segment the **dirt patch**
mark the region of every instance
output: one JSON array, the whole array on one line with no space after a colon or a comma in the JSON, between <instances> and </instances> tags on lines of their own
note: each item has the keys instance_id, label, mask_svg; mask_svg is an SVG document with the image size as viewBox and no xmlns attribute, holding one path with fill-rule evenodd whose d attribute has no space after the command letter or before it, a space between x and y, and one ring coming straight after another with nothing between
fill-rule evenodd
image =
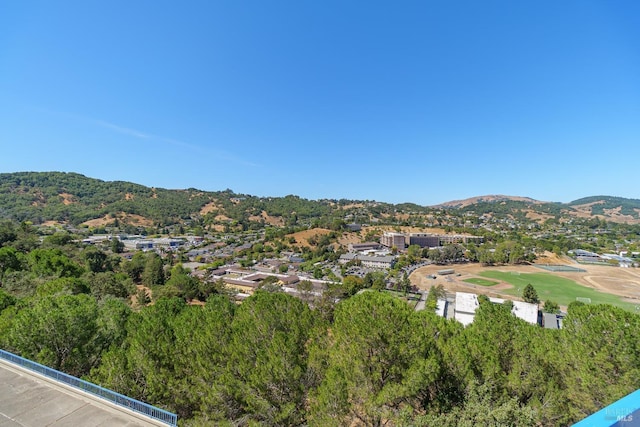
<instances>
[{"instance_id":1,"label":"dirt patch","mask_svg":"<svg viewBox=\"0 0 640 427\"><path fill-rule=\"evenodd\" d=\"M640 219L634 217L630 215L626 215L621 213L622 206L610 209L603 209L604 215L592 215L592 206L599 205L606 203L601 200L590 203L581 205L574 205L572 211L562 211L564 212L577 217L584 218L599 218L618 223L636 224L640 224Z\"/></svg>"},{"instance_id":2,"label":"dirt patch","mask_svg":"<svg viewBox=\"0 0 640 427\"><path fill-rule=\"evenodd\" d=\"M338 244L345 248L350 244L361 243L362 241L363 236L359 231L358 233L354 232L348 233L349 232L344 232L338 239Z\"/></svg>"},{"instance_id":3,"label":"dirt patch","mask_svg":"<svg viewBox=\"0 0 640 427\"><path fill-rule=\"evenodd\" d=\"M499 291L512 288L512 285L501 281L497 284L492 286L483 286L470 283L464 281L465 279L474 278L482 278L477 274L487 268L478 263L471 263L469 264L458 264L445 266L439 265L431 265L420 268L413 272L410 277L411 283L420 289L427 290L433 286L442 285L445 290L450 293L461 292L468 292L495 297L506 297ZM436 273L440 270L449 269L454 269L455 274L441 276ZM435 279L430 277L435 276Z\"/></svg>"},{"instance_id":4,"label":"dirt patch","mask_svg":"<svg viewBox=\"0 0 640 427\"><path fill-rule=\"evenodd\" d=\"M615 222L619 222L631 224L636 224L640 222L638 219L630 215L622 214L621 212L622 208L621 206L616 208L610 209L604 209L604 212L608 219Z\"/></svg>"},{"instance_id":5,"label":"dirt patch","mask_svg":"<svg viewBox=\"0 0 640 427\"><path fill-rule=\"evenodd\" d=\"M262 211L260 215L258 216L253 216L249 217L249 220L254 221L259 221L264 220L264 222L270 225L277 226L284 226L284 220L282 217L272 216L268 215L266 211Z\"/></svg>"},{"instance_id":6,"label":"dirt patch","mask_svg":"<svg viewBox=\"0 0 640 427\"><path fill-rule=\"evenodd\" d=\"M133 214L126 214L122 217L121 221L132 224L132 225L147 226L153 226L153 221L139 215Z\"/></svg>"},{"instance_id":7,"label":"dirt patch","mask_svg":"<svg viewBox=\"0 0 640 427\"><path fill-rule=\"evenodd\" d=\"M313 228L315 229L305 230L288 235L285 237L291 237L295 238L297 246L302 246L309 247L314 246L309 243L309 239L314 237L328 234L332 232L331 230L320 228Z\"/></svg>"},{"instance_id":8,"label":"dirt patch","mask_svg":"<svg viewBox=\"0 0 640 427\"><path fill-rule=\"evenodd\" d=\"M219 209L215 202L212 201L203 206L200 211L200 215L205 215L211 212Z\"/></svg>"},{"instance_id":9,"label":"dirt patch","mask_svg":"<svg viewBox=\"0 0 640 427\"><path fill-rule=\"evenodd\" d=\"M90 220L81 223L81 225L85 225L89 227L101 227L114 222L114 218L111 217L107 215L103 216L103 217Z\"/></svg>"},{"instance_id":10,"label":"dirt patch","mask_svg":"<svg viewBox=\"0 0 640 427\"><path fill-rule=\"evenodd\" d=\"M542 223L546 221L548 219L554 218L554 216L553 215L535 212L531 210L527 210L526 217L537 222Z\"/></svg>"},{"instance_id":11,"label":"dirt patch","mask_svg":"<svg viewBox=\"0 0 640 427\"><path fill-rule=\"evenodd\" d=\"M153 294L151 289L143 285L136 285L136 287L137 291L144 290L149 298L151 301L152 299ZM138 304L137 299L137 294L133 294L130 298L131 298L131 303L135 308Z\"/></svg>"},{"instance_id":12,"label":"dirt patch","mask_svg":"<svg viewBox=\"0 0 640 427\"><path fill-rule=\"evenodd\" d=\"M65 205L70 205L76 203L74 196L68 193L62 193L58 195L62 198L62 203Z\"/></svg>"},{"instance_id":13,"label":"dirt patch","mask_svg":"<svg viewBox=\"0 0 640 427\"><path fill-rule=\"evenodd\" d=\"M42 223L41 224L42 226L49 227L59 227L64 225L65 224L57 221L50 220Z\"/></svg>"},{"instance_id":14,"label":"dirt patch","mask_svg":"<svg viewBox=\"0 0 640 427\"><path fill-rule=\"evenodd\" d=\"M562 210L563 214L569 215L580 218L590 218L595 217L591 214L591 210L590 208L586 211L581 208L578 206L573 206L574 210Z\"/></svg>"},{"instance_id":15,"label":"dirt patch","mask_svg":"<svg viewBox=\"0 0 640 427\"><path fill-rule=\"evenodd\" d=\"M568 259L564 257L561 257L552 252L547 251L542 255L538 256L536 260L535 259L535 264L553 264L551 265L560 264L574 264L573 260Z\"/></svg>"},{"instance_id":16,"label":"dirt patch","mask_svg":"<svg viewBox=\"0 0 640 427\"><path fill-rule=\"evenodd\" d=\"M587 270L583 273L557 272L556 275L570 279L584 286L592 288L607 293L631 299L637 304L640 298L640 272L638 269L599 265L585 265L575 264L573 265Z\"/></svg>"},{"instance_id":17,"label":"dirt patch","mask_svg":"<svg viewBox=\"0 0 640 427\"><path fill-rule=\"evenodd\" d=\"M131 193L126 193L125 196L125 200L134 200L135 196Z\"/></svg>"},{"instance_id":18,"label":"dirt patch","mask_svg":"<svg viewBox=\"0 0 640 427\"><path fill-rule=\"evenodd\" d=\"M106 215L102 217L86 221L81 224L90 227L100 227L105 226L114 222L116 217L119 222L139 226L153 226L153 221L139 215L133 214L127 214L123 212L115 214L115 218L110 215Z\"/></svg>"}]
</instances>

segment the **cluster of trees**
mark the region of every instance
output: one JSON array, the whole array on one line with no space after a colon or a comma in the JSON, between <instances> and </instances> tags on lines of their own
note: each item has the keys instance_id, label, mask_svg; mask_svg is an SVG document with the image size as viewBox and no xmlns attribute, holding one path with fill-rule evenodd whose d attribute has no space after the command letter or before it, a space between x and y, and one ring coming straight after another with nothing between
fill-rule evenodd
<instances>
[{"instance_id":1,"label":"cluster of trees","mask_svg":"<svg viewBox=\"0 0 640 427\"><path fill-rule=\"evenodd\" d=\"M504 240L496 244L489 244L478 246L472 243L465 246L458 244L450 244L440 248L430 249L426 248L422 250L421 255L436 264L446 264L464 261L479 262L486 265L503 264L519 264L529 262L535 260L535 246L529 246L530 242L524 242L512 240ZM412 255L412 248L410 245L405 256L409 261L407 265L419 258Z\"/></svg>"},{"instance_id":2,"label":"cluster of trees","mask_svg":"<svg viewBox=\"0 0 640 427\"><path fill-rule=\"evenodd\" d=\"M533 248L524 246L521 242L513 241L504 241L497 244L492 250L485 246L477 247L473 253L472 261L477 261L485 265L502 264L519 264L533 261L536 257Z\"/></svg>"},{"instance_id":3,"label":"cluster of trees","mask_svg":"<svg viewBox=\"0 0 640 427\"><path fill-rule=\"evenodd\" d=\"M242 230L257 229L265 226L264 220L252 220L251 217L260 217L263 212L270 216L280 218L286 227L306 226L321 227L325 226L340 227L341 223L334 223L335 219L331 215L334 209L329 201L322 201L310 200L291 195L283 197L270 197L264 198L234 193L230 189L216 194L215 199L216 208L205 216L206 223L210 225L220 223L215 218L222 213L227 219L222 223Z\"/></svg>"},{"instance_id":4,"label":"cluster of trees","mask_svg":"<svg viewBox=\"0 0 640 427\"><path fill-rule=\"evenodd\" d=\"M449 263L458 262L466 259L466 252L465 248L461 245L457 244L451 244L447 245L440 249L429 249L425 248L423 251L423 256L424 256L433 262L437 264L445 264Z\"/></svg>"},{"instance_id":5,"label":"cluster of trees","mask_svg":"<svg viewBox=\"0 0 640 427\"><path fill-rule=\"evenodd\" d=\"M78 243L77 239L68 233L60 232L42 238L42 244L34 228L24 223L20 226L8 221L0 223L0 287L14 296L23 297L54 295L61 293L90 295L99 301L108 298L128 299L137 292L136 284L147 288L139 294L138 302L146 300L146 296L151 290L159 297L179 297L186 300L197 299L205 300L210 294L221 291L221 287L216 284L205 283L192 276L173 256L167 255L164 259L154 252L136 252L130 261L124 260L118 253L122 251L122 243L116 239L103 248Z\"/></svg>"},{"instance_id":6,"label":"cluster of trees","mask_svg":"<svg viewBox=\"0 0 640 427\"><path fill-rule=\"evenodd\" d=\"M473 324L466 328L454 321L438 317L430 310L415 312L405 302L386 293L371 290L340 301L329 318L300 300L283 293L258 291L238 307L223 295L211 295L204 306L191 306L177 298L161 298L156 303L136 311L121 300L110 298L99 301L87 294L60 294L17 299L0 290L0 344L6 349L180 414L182 425L361 425L365 426L492 425L568 425L640 387L640 317L612 306L571 305L562 330L546 330L514 318L508 306L482 301Z\"/></svg>"}]
</instances>

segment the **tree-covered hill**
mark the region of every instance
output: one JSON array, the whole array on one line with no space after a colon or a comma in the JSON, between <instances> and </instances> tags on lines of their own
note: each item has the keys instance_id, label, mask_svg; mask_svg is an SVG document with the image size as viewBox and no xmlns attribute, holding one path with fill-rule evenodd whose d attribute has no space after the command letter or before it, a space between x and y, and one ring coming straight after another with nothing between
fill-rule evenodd
<instances>
[{"instance_id":1,"label":"tree-covered hill","mask_svg":"<svg viewBox=\"0 0 640 427\"><path fill-rule=\"evenodd\" d=\"M78 224L87 220L120 213L135 214L157 222L170 222L188 218L199 211L205 204L211 201L213 195L193 189L181 191L149 188L141 185L120 181L108 182L83 176L75 173L51 172L22 172L0 174L0 216L21 221L28 220L38 224L50 220Z\"/></svg>"},{"instance_id":2,"label":"tree-covered hill","mask_svg":"<svg viewBox=\"0 0 640 427\"><path fill-rule=\"evenodd\" d=\"M250 222L250 218L260 216L263 212L268 216L281 217L294 222L302 219L330 217L332 212L340 210L340 206L332 201L313 201L294 196L262 198L248 195L237 194L230 190L210 192L195 189L175 190L148 187L124 181L103 181L75 173L55 172L20 172L0 174L0 217L21 221L30 221L38 225L49 220L77 225L89 220L104 217L126 219L123 215L137 215L159 226L182 223L186 220L214 218L221 215L237 223Z\"/></svg>"},{"instance_id":3,"label":"tree-covered hill","mask_svg":"<svg viewBox=\"0 0 640 427\"><path fill-rule=\"evenodd\" d=\"M481 196L462 200L457 200L441 204L436 207L452 211L456 211L478 215L489 214L513 218L520 218L532 214L548 218L552 217L556 219L585 218L591 217L611 222L636 224L640 222L640 200L606 196L596 196L583 198L569 203L549 202L540 201L525 197L505 196Z\"/></svg>"},{"instance_id":4,"label":"tree-covered hill","mask_svg":"<svg viewBox=\"0 0 640 427\"><path fill-rule=\"evenodd\" d=\"M568 205L575 209L586 211L592 215L613 216L629 216L633 218L640 219L640 199L629 199L620 197L604 196L593 196L583 198L570 202Z\"/></svg>"},{"instance_id":5,"label":"tree-covered hill","mask_svg":"<svg viewBox=\"0 0 640 427\"><path fill-rule=\"evenodd\" d=\"M19 172L0 174L0 218L31 222L37 225L49 221L78 225L89 220L102 219L104 223L132 223L132 218L159 227L188 222L196 222L208 227L227 226L245 230L270 224L274 225L336 228L341 222L378 223L424 227L445 225L443 218L460 217L464 221L448 221L453 225L462 224L470 218L486 215L523 222L532 221L544 222L550 218L561 222L573 218L591 218L619 223L640 224L640 200L605 196L598 196L581 199L568 203L541 202L527 197L503 196L483 196L450 202L435 206L421 206L411 202L395 205L376 201L330 200L308 200L295 195L280 197L260 197L235 193L231 190L209 192L192 188L181 190L154 188L123 181L105 181L84 176L76 173L54 172Z\"/></svg>"}]
</instances>

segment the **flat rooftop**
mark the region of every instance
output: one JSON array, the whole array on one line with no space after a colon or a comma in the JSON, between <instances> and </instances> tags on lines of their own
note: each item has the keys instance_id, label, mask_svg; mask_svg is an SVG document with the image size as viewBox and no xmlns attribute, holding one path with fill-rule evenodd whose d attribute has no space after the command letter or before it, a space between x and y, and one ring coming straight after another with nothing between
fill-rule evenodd
<instances>
[{"instance_id":1,"label":"flat rooftop","mask_svg":"<svg viewBox=\"0 0 640 427\"><path fill-rule=\"evenodd\" d=\"M512 312L515 316L532 324L537 324L538 320L538 305L520 301L513 301L513 305Z\"/></svg>"},{"instance_id":2,"label":"flat rooftop","mask_svg":"<svg viewBox=\"0 0 640 427\"><path fill-rule=\"evenodd\" d=\"M479 306L479 302L476 294L470 293L460 292L456 292L455 307L456 312L470 313L474 313Z\"/></svg>"},{"instance_id":3,"label":"flat rooftop","mask_svg":"<svg viewBox=\"0 0 640 427\"><path fill-rule=\"evenodd\" d=\"M118 407L107 403L96 397L92 397L80 391L75 391L70 387L59 385L53 380L47 380L40 376L13 364L0 359L0 427L41 427L45 426L56 427L68 426L81 427L146 427L167 425L151 420L147 421L143 415L136 415Z\"/></svg>"}]
</instances>

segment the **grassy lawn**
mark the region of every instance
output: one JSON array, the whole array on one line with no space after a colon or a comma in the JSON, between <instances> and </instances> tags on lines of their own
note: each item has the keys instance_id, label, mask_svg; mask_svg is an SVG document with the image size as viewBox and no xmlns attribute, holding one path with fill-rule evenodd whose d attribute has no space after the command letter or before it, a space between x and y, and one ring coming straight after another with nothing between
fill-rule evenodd
<instances>
[{"instance_id":1,"label":"grassy lawn","mask_svg":"<svg viewBox=\"0 0 640 427\"><path fill-rule=\"evenodd\" d=\"M421 295L418 293L407 292L405 296L405 292L387 289L386 289L383 291L386 292L394 296L408 300L413 300L417 301L420 299Z\"/></svg>"},{"instance_id":2,"label":"grassy lawn","mask_svg":"<svg viewBox=\"0 0 640 427\"><path fill-rule=\"evenodd\" d=\"M601 292L582 286L571 280L553 275L549 273L523 273L518 275L514 275L509 272L489 271L484 271L479 274L484 277L495 279L509 283L515 287L500 291L506 294L517 296L521 296L523 288L530 283L536 290L541 301L551 300L561 305L567 305L578 297L591 298L591 304L611 304L635 312L635 304L623 302L620 297L613 295Z\"/></svg>"},{"instance_id":3,"label":"grassy lawn","mask_svg":"<svg viewBox=\"0 0 640 427\"><path fill-rule=\"evenodd\" d=\"M418 293L414 293L408 292L405 296L404 292L386 289L383 291L398 298L399 298L409 304L413 308L415 308L420 299L421 295Z\"/></svg>"},{"instance_id":4,"label":"grassy lawn","mask_svg":"<svg viewBox=\"0 0 640 427\"><path fill-rule=\"evenodd\" d=\"M497 284L500 282L485 279L475 278L467 278L469 279L465 279L462 281L476 285L485 286L492 286Z\"/></svg>"}]
</instances>

